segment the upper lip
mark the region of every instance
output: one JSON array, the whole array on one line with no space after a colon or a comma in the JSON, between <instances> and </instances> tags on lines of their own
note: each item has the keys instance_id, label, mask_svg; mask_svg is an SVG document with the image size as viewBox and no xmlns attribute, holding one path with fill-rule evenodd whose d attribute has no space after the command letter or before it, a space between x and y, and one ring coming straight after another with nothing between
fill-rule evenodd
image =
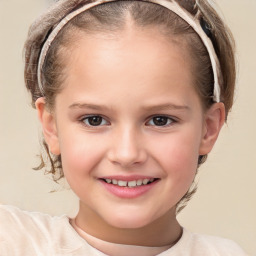
<instances>
[{"instance_id":1,"label":"upper lip","mask_svg":"<svg viewBox=\"0 0 256 256\"><path fill-rule=\"evenodd\" d=\"M132 175L128 176L122 175L113 175L109 176L104 176L99 178L102 179L106 180L107 179L114 180L131 181L137 180L150 179L148 180L153 179L157 179L157 177L150 176L138 175Z\"/></svg>"}]
</instances>

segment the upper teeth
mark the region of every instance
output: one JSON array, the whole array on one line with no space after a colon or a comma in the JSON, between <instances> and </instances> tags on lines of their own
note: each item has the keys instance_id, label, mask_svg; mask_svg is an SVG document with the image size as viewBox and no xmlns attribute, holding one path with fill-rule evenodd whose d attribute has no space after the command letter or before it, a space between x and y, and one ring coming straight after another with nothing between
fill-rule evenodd
<instances>
[{"instance_id":1,"label":"upper teeth","mask_svg":"<svg viewBox=\"0 0 256 256\"><path fill-rule=\"evenodd\" d=\"M154 181L154 178L150 178L152 179L142 179L130 181L126 181L113 179L105 179L106 182L110 184L111 183L115 185L117 185L123 187L132 187L141 186L142 184L145 185Z\"/></svg>"}]
</instances>

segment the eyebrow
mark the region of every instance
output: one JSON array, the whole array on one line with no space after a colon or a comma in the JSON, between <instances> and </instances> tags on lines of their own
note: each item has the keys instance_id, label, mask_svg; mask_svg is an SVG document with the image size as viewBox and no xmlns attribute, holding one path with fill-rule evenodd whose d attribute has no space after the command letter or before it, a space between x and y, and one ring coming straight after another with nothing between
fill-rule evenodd
<instances>
[{"instance_id":1,"label":"eyebrow","mask_svg":"<svg viewBox=\"0 0 256 256\"><path fill-rule=\"evenodd\" d=\"M168 110L190 110L190 107L186 105L179 105L171 103L165 103L167 104L163 104L152 106L146 106L142 108L149 111L153 111Z\"/></svg>"},{"instance_id":2,"label":"eyebrow","mask_svg":"<svg viewBox=\"0 0 256 256\"><path fill-rule=\"evenodd\" d=\"M166 103L166 104L155 105L151 106L144 106L143 109L147 111L152 111L169 110L191 110L189 109L191 108L186 105L179 105L170 103ZM106 110L110 109L110 108L104 105L99 105L84 103L75 103L69 106L70 109L87 109L98 110L98 111L102 110Z\"/></svg>"},{"instance_id":3,"label":"eyebrow","mask_svg":"<svg viewBox=\"0 0 256 256\"><path fill-rule=\"evenodd\" d=\"M106 106L102 105L98 105L83 103L75 103L69 106L70 109L88 109L97 110L110 109Z\"/></svg>"}]
</instances>

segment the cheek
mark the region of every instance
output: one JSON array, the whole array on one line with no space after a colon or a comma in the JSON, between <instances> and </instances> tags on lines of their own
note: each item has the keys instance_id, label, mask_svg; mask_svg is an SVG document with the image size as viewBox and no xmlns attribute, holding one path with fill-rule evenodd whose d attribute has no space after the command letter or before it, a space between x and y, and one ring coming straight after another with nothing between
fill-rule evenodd
<instances>
[{"instance_id":1,"label":"cheek","mask_svg":"<svg viewBox=\"0 0 256 256\"><path fill-rule=\"evenodd\" d=\"M195 177L197 168L198 156L198 148L199 142L192 136L174 136L174 137L167 139L163 142L158 144L158 152L162 152L162 154L158 154L158 162L161 163L161 167L164 172L165 183L162 189L162 195L168 202L164 207L167 205L176 205L189 189Z\"/></svg>"},{"instance_id":2,"label":"cheek","mask_svg":"<svg viewBox=\"0 0 256 256\"><path fill-rule=\"evenodd\" d=\"M165 169L166 175L171 174L174 179L182 180L191 179L194 175L197 168L198 156L200 142L200 138L192 132L180 133L170 135L165 138L159 138L157 143L154 148L155 153L158 157L159 161L162 165L163 171Z\"/></svg>"},{"instance_id":3,"label":"cheek","mask_svg":"<svg viewBox=\"0 0 256 256\"><path fill-rule=\"evenodd\" d=\"M94 136L85 136L84 133L81 137L78 133L73 132L74 136L62 136L60 139L60 149L61 153L63 170L66 177L72 174L73 176L77 175L79 179L79 177L90 174L92 169L97 165L104 154L104 148L98 139ZM68 133L71 134L73 133Z\"/></svg>"}]
</instances>

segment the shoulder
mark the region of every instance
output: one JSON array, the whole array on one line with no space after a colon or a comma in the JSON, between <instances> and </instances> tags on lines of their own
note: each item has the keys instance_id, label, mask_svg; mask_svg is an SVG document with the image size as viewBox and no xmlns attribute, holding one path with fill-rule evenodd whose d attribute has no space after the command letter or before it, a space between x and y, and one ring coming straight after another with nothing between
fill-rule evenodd
<instances>
[{"instance_id":1,"label":"shoulder","mask_svg":"<svg viewBox=\"0 0 256 256\"><path fill-rule=\"evenodd\" d=\"M211 256L246 256L247 254L234 242L228 239L212 236L193 233L185 229L183 231L183 235L178 243L171 249L170 253L175 253L175 255L190 256L206 256L204 255Z\"/></svg>"},{"instance_id":2,"label":"shoulder","mask_svg":"<svg viewBox=\"0 0 256 256\"><path fill-rule=\"evenodd\" d=\"M68 218L64 216L60 217L52 217L46 214L35 212L31 212L23 211L17 208L12 206L0 205L0 255L53 255L55 248L54 244L56 240L60 233L65 233L63 232L68 226L69 222Z\"/></svg>"},{"instance_id":3,"label":"shoulder","mask_svg":"<svg viewBox=\"0 0 256 256\"><path fill-rule=\"evenodd\" d=\"M236 256L246 256L245 252L242 250L240 246L233 241L228 239L218 237L214 236L204 235L193 233L191 234L192 242L193 242L198 245L198 247L204 250L209 250L215 255Z\"/></svg>"},{"instance_id":4,"label":"shoulder","mask_svg":"<svg viewBox=\"0 0 256 256\"><path fill-rule=\"evenodd\" d=\"M51 251L51 247L50 246L52 238L54 234L53 230L54 222L57 222L51 216L44 214L35 212L31 212L23 211L17 208L12 206L0 205L0 240L1 244L0 249L0 254L3 255L22 255L30 255L35 254L41 251L40 247L45 247L44 251L46 255L50 255Z\"/></svg>"},{"instance_id":5,"label":"shoulder","mask_svg":"<svg viewBox=\"0 0 256 256\"><path fill-rule=\"evenodd\" d=\"M50 219L50 216L46 214L36 212L32 212L24 211L16 207L8 205L0 205L0 216L1 220L5 219L5 221L13 221L17 222L19 218L24 218L24 220L31 220L36 217L46 218ZM3 224L2 222L1 225Z\"/></svg>"},{"instance_id":6,"label":"shoulder","mask_svg":"<svg viewBox=\"0 0 256 256\"><path fill-rule=\"evenodd\" d=\"M49 215L37 212L33 212L23 211L18 208L13 206L1 205L0 206L0 225L1 229L0 230L0 234L7 231L8 233L12 230L11 228L15 229L16 231L21 230L26 234L24 231L30 230L31 231L41 232L45 234L46 230L48 230L48 232L52 232L52 227L55 223L60 221L62 217L52 217Z\"/></svg>"},{"instance_id":7,"label":"shoulder","mask_svg":"<svg viewBox=\"0 0 256 256\"><path fill-rule=\"evenodd\" d=\"M69 256L92 255L102 256L103 254L92 247L79 236L70 224L70 220L67 215L53 217L47 214L36 212L23 211L16 207L3 205L0 205L0 256L25 256L39 255L48 256Z\"/></svg>"}]
</instances>

